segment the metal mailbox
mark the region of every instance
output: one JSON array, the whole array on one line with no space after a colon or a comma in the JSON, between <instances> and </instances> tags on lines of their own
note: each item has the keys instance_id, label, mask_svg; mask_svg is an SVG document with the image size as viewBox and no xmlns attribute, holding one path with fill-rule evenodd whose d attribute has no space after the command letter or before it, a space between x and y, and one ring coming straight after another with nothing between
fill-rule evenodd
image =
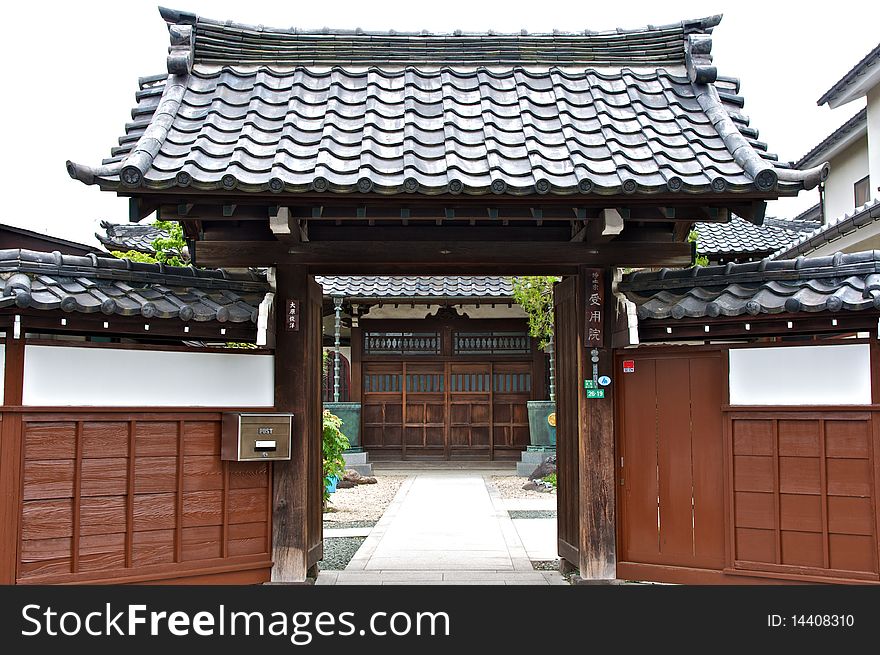
<instances>
[{"instance_id":1,"label":"metal mailbox","mask_svg":"<svg viewBox=\"0 0 880 655\"><path fill-rule=\"evenodd\" d=\"M293 414L271 413L230 413L223 413L222 432L221 459L233 461L254 461L289 460L291 440Z\"/></svg>"}]
</instances>

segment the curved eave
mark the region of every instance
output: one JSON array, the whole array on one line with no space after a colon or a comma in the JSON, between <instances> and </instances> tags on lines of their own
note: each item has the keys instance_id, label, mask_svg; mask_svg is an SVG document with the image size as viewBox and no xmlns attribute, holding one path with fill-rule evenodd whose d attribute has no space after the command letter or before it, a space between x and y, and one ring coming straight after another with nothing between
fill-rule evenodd
<instances>
[{"instance_id":1,"label":"curved eave","mask_svg":"<svg viewBox=\"0 0 880 655\"><path fill-rule=\"evenodd\" d=\"M151 193L171 190L181 192L195 191L224 192L230 194L296 194L319 193L331 195L352 195L368 193L386 196L429 196L452 195L481 196L565 196L630 197L678 194L684 196L704 195L708 196L739 195L768 200L780 197L796 196L800 191L810 188L803 181L781 182L774 188L769 190L759 189L754 184L728 185L720 192L710 184L699 186L684 185L679 191L671 191L667 185L650 186L638 185L631 191L620 185L609 187L592 186L587 192L578 186L563 187L551 185L550 191L540 192L532 185L520 187L507 186L502 193L495 192L491 186L477 187L464 186L458 191L454 191L449 184L433 187L420 185L416 191L410 191L402 185L390 186L375 185L364 191L357 184L341 185L329 185L324 189L316 189L314 184L285 184L277 190L268 184L255 184L237 183L231 187L221 181L211 182L194 181L184 186L177 184L174 179L158 181L150 180L139 186L130 186L122 183L118 175L103 177L91 174L88 181L78 176L70 176L83 182L99 186L101 190L114 192L124 195L136 195L140 192Z\"/></svg>"}]
</instances>

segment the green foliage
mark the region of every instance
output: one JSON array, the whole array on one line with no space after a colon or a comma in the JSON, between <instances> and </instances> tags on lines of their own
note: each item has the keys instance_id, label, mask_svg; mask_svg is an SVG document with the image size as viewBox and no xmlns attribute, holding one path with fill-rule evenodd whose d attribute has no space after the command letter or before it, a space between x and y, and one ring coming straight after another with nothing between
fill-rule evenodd
<instances>
[{"instance_id":1,"label":"green foliage","mask_svg":"<svg viewBox=\"0 0 880 655\"><path fill-rule=\"evenodd\" d=\"M150 255L136 251L131 250L126 252L118 251L111 251L110 254L117 258L123 259L127 259L134 262L143 263L157 263L156 258Z\"/></svg>"},{"instance_id":2,"label":"green foliage","mask_svg":"<svg viewBox=\"0 0 880 655\"><path fill-rule=\"evenodd\" d=\"M550 484L554 487L552 488L557 488L557 473L551 473L541 479Z\"/></svg>"},{"instance_id":3,"label":"green foliage","mask_svg":"<svg viewBox=\"0 0 880 655\"><path fill-rule=\"evenodd\" d=\"M699 254L695 256L694 266L707 266L709 263L708 257L704 255L699 255ZM699 235L697 229L692 229L689 234L687 241L690 243L698 243Z\"/></svg>"},{"instance_id":4,"label":"green foliage","mask_svg":"<svg viewBox=\"0 0 880 655\"><path fill-rule=\"evenodd\" d=\"M514 300L525 310L528 315L530 335L538 340L541 348L546 347L552 338L554 327L553 284L562 278L554 276L521 276L512 279Z\"/></svg>"},{"instance_id":5,"label":"green foliage","mask_svg":"<svg viewBox=\"0 0 880 655\"><path fill-rule=\"evenodd\" d=\"M113 256L141 263L162 263L173 266L188 266L189 258L185 253L186 243L184 238L181 224L173 221L156 221L153 226L164 231L170 236L156 239L152 241L151 246L155 251L155 255L146 254L131 250L126 252L116 251L110 252Z\"/></svg>"},{"instance_id":6,"label":"green foliage","mask_svg":"<svg viewBox=\"0 0 880 655\"><path fill-rule=\"evenodd\" d=\"M151 244L156 252L156 260L161 263L174 266L186 266L189 262L189 258L183 253L186 246L181 223L174 221L156 221L154 226L166 232L168 237L155 239Z\"/></svg>"},{"instance_id":7,"label":"green foliage","mask_svg":"<svg viewBox=\"0 0 880 655\"><path fill-rule=\"evenodd\" d=\"M334 476L342 480L345 468L343 453L350 445L348 438L341 431L342 420L328 410L324 410L323 415L323 497L325 506L329 501L330 495L326 487Z\"/></svg>"}]
</instances>

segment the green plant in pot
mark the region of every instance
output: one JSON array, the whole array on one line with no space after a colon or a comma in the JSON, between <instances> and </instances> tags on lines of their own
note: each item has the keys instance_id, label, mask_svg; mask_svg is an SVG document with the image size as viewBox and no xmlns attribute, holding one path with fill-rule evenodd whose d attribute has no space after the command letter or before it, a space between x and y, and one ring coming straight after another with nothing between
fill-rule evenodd
<instances>
[{"instance_id":1,"label":"green plant in pot","mask_svg":"<svg viewBox=\"0 0 880 655\"><path fill-rule=\"evenodd\" d=\"M323 497L325 509L329 501L331 490L335 489L336 482L344 476L345 466L345 461L342 453L349 448L349 441L341 430L342 422L340 418L325 410L323 416Z\"/></svg>"},{"instance_id":2,"label":"green plant in pot","mask_svg":"<svg viewBox=\"0 0 880 655\"><path fill-rule=\"evenodd\" d=\"M530 432L530 442L532 446L555 447L556 440L555 417L555 373L553 343L554 319L553 287L561 278L555 276L521 276L512 279L514 300L524 309L528 316L529 335L538 340L539 346L549 354L550 370L550 379L549 400L528 401Z\"/></svg>"}]
</instances>

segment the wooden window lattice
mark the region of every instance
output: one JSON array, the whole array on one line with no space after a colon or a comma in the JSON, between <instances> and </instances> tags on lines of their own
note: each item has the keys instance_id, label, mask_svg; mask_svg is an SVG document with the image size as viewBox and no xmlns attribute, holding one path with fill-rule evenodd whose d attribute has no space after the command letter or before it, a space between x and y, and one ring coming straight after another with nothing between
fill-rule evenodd
<instances>
[{"instance_id":1,"label":"wooden window lattice","mask_svg":"<svg viewBox=\"0 0 880 655\"><path fill-rule=\"evenodd\" d=\"M485 332L481 333L465 332L455 332L453 340L454 354L494 355L499 354L529 354L531 345L528 334L517 332Z\"/></svg>"},{"instance_id":2,"label":"wooden window lattice","mask_svg":"<svg viewBox=\"0 0 880 655\"><path fill-rule=\"evenodd\" d=\"M364 336L364 354L424 355L440 355L440 336L438 332L418 333L366 332Z\"/></svg>"}]
</instances>

